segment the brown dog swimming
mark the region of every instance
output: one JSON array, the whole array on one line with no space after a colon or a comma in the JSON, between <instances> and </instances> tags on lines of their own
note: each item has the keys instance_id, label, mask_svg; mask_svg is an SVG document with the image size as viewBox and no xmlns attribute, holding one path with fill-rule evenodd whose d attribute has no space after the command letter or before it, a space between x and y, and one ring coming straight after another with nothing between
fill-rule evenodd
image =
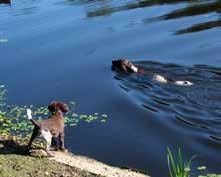
<instances>
[{"instance_id":1,"label":"brown dog swimming","mask_svg":"<svg viewBox=\"0 0 221 177\"><path fill-rule=\"evenodd\" d=\"M0 0L0 4L11 4L11 0Z\"/></svg>"},{"instance_id":2,"label":"brown dog swimming","mask_svg":"<svg viewBox=\"0 0 221 177\"><path fill-rule=\"evenodd\" d=\"M116 60L113 60L112 63L112 70L123 71L121 72L130 73L136 73L145 74L149 74L153 75L153 80L162 83L172 83L178 85L186 86L190 86L194 84L193 83L189 81L176 81L171 79L167 79L162 76L158 74L150 73L152 72L145 71L142 69L137 67L131 62L126 59L120 59Z\"/></svg>"},{"instance_id":3,"label":"brown dog swimming","mask_svg":"<svg viewBox=\"0 0 221 177\"><path fill-rule=\"evenodd\" d=\"M31 110L29 109L27 109L27 115L29 120L33 123L34 127L31 138L28 145L28 149L32 148L31 147L31 145L35 138L39 137L43 137L43 139L47 142L46 151L49 154L50 149L51 145L52 138L59 138L60 147L59 145L60 150L65 150L64 145L64 119L63 114L67 112L69 109L67 105L67 104L57 101L53 101L48 107L49 110L52 114L48 119L41 121L38 122L33 119L31 114Z\"/></svg>"},{"instance_id":4,"label":"brown dog swimming","mask_svg":"<svg viewBox=\"0 0 221 177\"><path fill-rule=\"evenodd\" d=\"M126 73L143 73L144 71L142 69L138 68L135 66L134 65L134 64L126 59L120 59L118 60L113 60L112 63L112 70L116 70L125 72Z\"/></svg>"}]
</instances>

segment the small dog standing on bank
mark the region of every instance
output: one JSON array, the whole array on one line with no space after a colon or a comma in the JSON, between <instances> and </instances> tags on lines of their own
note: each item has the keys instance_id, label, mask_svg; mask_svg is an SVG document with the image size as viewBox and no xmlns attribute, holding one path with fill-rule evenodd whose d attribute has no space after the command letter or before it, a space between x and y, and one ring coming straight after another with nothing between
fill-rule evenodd
<instances>
[{"instance_id":1,"label":"small dog standing on bank","mask_svg":"<svg viewBox=\"0 0 221 177\"><path fill-rule=\"evenodd\" d=\"M112 63L112 70L116 70L125 72L126 73L134 73L145 74L149 74L153 75L153 80L158 82L166 84L167 83L172 83L176 85L186 86L190 86L194 84L193 83L189 81L176 81L171 79L167 79L160 75L155 73L151 73L135 66L134 64L126 59L119 59L117 60L113 60Z\"/></svg>"},{"instance_id":2,"label":"small dog standing on bank","mask_svg":"<svg viewBox=\"0 0 221 177\"><path fill-rule=\"evenodd\" d=\"M28 149L30 150L32 143L37 137L41 137L47 142L46 151L49 154L50 149L52 140L52 138L59 138L59 144L60 142L59 149L61 150L65 150L64 143L64 119L63 114L67 112L69 109L67 105L67 104L57 101L53 101L48 107L49 110L52 114L48 119L41 121L38 122L33 119L31 114L31 110L29 109L27 109L27 115L29 120L33 123L34 127L31 138L28 145Z\"/></svg>"}]
</instances>

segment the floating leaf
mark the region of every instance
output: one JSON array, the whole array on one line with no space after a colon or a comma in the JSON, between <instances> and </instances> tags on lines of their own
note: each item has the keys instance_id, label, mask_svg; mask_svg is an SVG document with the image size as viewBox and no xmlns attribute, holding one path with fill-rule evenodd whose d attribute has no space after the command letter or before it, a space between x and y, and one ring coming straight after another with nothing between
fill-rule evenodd
<instances>
[{"instance_id":1,"label":"floating leaf","mask_svg":"<svg viewBox=\"0 0 221 177\"><path fill-rule=\"evenodd\" d=\"M206 166L201 166L196 169L200 170L206 170Z\"/></svg>"},{"instance_id":2,"label":"floating leaf","mask_svg":"<svg viewBox=\"0 0 221 177\"><path fill-rule=\"evenodd\" d=\"M11 134L10 135L20 136L24 138L30 137L31 133L33 129L33 124L29 121L27 119L26 110L27 108L31 108L33 116L35 120L39 121L46 118L49 113L47 107L37 107L33 105L27 106L8 105L4 102L7 91L6 92L5 86L0 86L0 124L4 128L0 129L0 134L5 135ZM107 116L106 114L102 114L94 113L90 115L82 114L78 114L74 112L74 111L70 105L76 105L76 103L75 102L71 102L67 105L70 107L70 111L68 112L64 118L65 120L65 125L71 127L72 127L76 126L82 122L86 122L89 123L97 121L103 123L107 121Z\"/></svg>"},{"instance_id":3,"label":"floating leaf","mask_svg":"<svg viewBox=\"0 0 221 177\"><path fill-rule=\"evenodd\" d=\"M1 38L0 41L0 43L4 43L8 42L8 39Z\"/></svg>"}]
</instances>

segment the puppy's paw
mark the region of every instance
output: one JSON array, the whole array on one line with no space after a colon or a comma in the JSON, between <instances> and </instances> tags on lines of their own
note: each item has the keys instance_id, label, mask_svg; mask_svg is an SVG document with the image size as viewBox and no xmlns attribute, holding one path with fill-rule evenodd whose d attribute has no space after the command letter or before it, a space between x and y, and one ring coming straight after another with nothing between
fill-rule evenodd
<instances>
[{"instance_id":1,"label":"puppy's paw","mask_svg":"<svg viewBox=\"0 0 221 177\"><path fill-rule=\"evenodd\" d=\"M51 147L50 146L50 151L58 151L58 147L53 147L55 146Z\"/></svg>"},{"instance_id":2,"label":"puppy's paw","mask_svg":"<svg viewBox=\"0 0 221 177\"><path fill-rule=\"evenodd\" d=\"M65 147L60 147L59 150L63 152L68 152L68 149L64 148Z\"/></svg>"},{"instance_id":3,"label":"puppy's paw","mask_svg":"<svg viewBox=\"0 0 221 177\"><path fill-rule=\"evenodd\" d=\"M52 152L48 151L46 151L47 155L47 157L54 157L54 154Z\"/></svg>"}]
</instances>

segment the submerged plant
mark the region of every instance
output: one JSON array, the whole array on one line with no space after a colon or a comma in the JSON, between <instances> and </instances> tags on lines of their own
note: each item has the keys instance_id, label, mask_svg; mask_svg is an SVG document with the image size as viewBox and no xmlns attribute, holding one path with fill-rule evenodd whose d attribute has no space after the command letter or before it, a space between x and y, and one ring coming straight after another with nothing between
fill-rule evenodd
<instances>
[{"instance_id":1,"label":"submerged plant","mask_svg":"<svg viewBox=\"0 0 221 177\"><path fill-rule=\"evenodd\" d=\"M177 155L176 159L169 148L167 148L167 157L168 165L169 169L170 177L189 177L190 175L190 170L191 172L190 165L191 167L191 162L194 157L193 157L189 160L188 161L184 161L182 155L180 147L178 150L178 157Z\"/></svg>"}]
</instances>

